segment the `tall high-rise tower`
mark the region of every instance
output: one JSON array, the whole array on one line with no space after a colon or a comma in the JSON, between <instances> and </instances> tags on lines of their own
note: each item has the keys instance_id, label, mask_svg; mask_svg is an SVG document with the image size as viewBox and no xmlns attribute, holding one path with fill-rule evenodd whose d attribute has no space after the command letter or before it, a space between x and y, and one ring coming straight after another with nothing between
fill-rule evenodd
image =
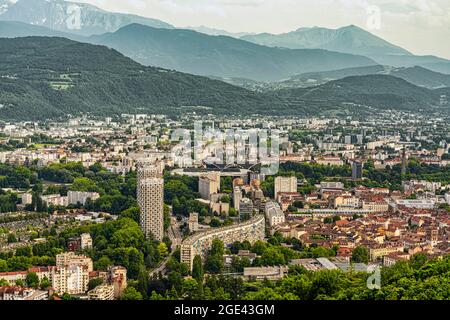
<instances>
[{"instance_id":1,"label":"tall high-rise tower","mask_svg":"<svg viewBox=\"0 0 450 320\"><path fill-rule=\"evenodd\" d=\"M402 165L401 174L403 178L406 175L407 167L406 149L407 148L403 148L402 157Z\"/></svg>"},{"instance_id":2,"label":"tall high-rise tower","mask_svg":"<svg viewBox=\"0 0 450 320\"><path fill-rule=\"evenodd\" d=\"M164 180L161 178L162 174L161 170L157 167L153 166L138 166L137 175L137 199L140 210L140 225L145 236L148 237L152 234L156 240L162 241L164 234Z\"/></svg>"},{"instance_id":3,"label":"tall high-rise tower","mask_svg":"<svg viewBox=\"0 0 450 320\"><path fill-rule=\"evenodd\" d=\"M352 166L352 180L359 180L363 178L363 169L364 165L362 161L353 161Z\"/></svg>"}]
</instances>

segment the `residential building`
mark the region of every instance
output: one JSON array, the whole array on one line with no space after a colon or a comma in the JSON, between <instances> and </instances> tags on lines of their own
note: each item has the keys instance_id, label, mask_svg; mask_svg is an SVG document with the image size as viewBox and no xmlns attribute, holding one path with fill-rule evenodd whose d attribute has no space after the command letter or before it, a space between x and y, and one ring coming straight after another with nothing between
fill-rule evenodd
<instances>
[{"instance_id":1,"label":"residential building","mask_svg":"<svg viewBox=\"0 0 450 320\"><path fill-rule=\"evenodd\" d=\"M355 180L359 180L363 178L363 162L359 161L353 161L352 164L352 179Z\"/></svg>"},{"instance_id":2,"label":"residential building","mask_svg":"<svg viewBox=\"0 0 450 320\"><path fill-rule=\"evenodd\" d=\"M281 224L285 222L285 215L283 211L281 209L279 204L275 202L270 202L266 203L265 208L266 219L270 227L271 228L277 225Z\"/></svg>"},{"instance_id":3,"label":"residential building","mask_svg":"<svg viewBox=\"0 0 450 320\"><path fill-rule=\"evenodd\" d=\"M297 192L297 178L295 177L281 177L275 177L274 192L275 199L279 193L288 193Z\"/></svg>"},{"instance_id":4,"label":"residential building","mask_svg":"<svg viewBox=\"0 0 450 320\"><path fill-rule=\"evenodd\" d=\"M288 273L289 267L287 266L275 266L273 267L248 267L244 268L244 277L248 279L254 279L260 281L267 279L273 281L281 280Z\"/></svg>"},{"instance_id":5,"label":"residential building","mask_svg":"<svg viewBox=\"0 0 450 320\"><path fill-rule=\"evenodd\" d=\"M240 209L239 205L242 198L242 192L240 187L239 186L235 186L233 190L233 204L236 211L239 211ZM450 199L450 194L449 197Z\"/></svg>"},{"instance_id":6,"label":"residential building","mask_svg":"<svg viewBox=\"0 0 450 320\"><path fill-rule=\"evenodd\" d=\"M239 206L240 210L239 211L240 217L252 217L254 212L254 205L251 199L247 198L242 198L240 201Z\"/></svg>"},{"instance_id":7,"label":"residential building","mask_svg":"<svg viewBox=\"0 0 450 320\"><path fill-rule=\"evenodd\" d=\"M201 196L202 199L206 200L210 200L210 196L213 194L218 193L220 190L220 174L216 172L210 172L206 175L202 176L199 177L199 192Z\"/></svg>"},{"instance_id":8,"label":"residential building","mask_svg":"<svg viewBox=\"0 0 450 320\"><path fill-rule=\"evenodd\" d=\"M48 300L48 291L37 290L32 288L28 288L17 286L0 286L0 300L26 300L30 301L43 300Z\"/></svg>"},{"instance_id":9,"label":"residential building","mask_svg":"<svg viewBox=\"0 0 450 320\"><path fill-rule=\"evenodd\" d=\"M112 285L102 284L90 291L88 293L89 300L114 300L114 286Z\"/></svg>"},{"instance_id":10,"label":"residential building","mask_svg":"<svg viewBox=\"0 0 450 320\"><path fill-rule=\"evenodd\" d=\"M66 196L62 196L58 194L53 194L51 195L45 195L41 196L42 201L46 203L49 207L51 205L56 206L60 206L64 207L68 206L68 197Z\"/></svg>"},{"instance_id":11,"label":"residential building","mask_svg":"<svg viewBox=\"0 0 450 320\"><path fill-rule=\"evenodd\" d=\"M142 180L138 180L137 193L137 198L139 206L141 210L140 219L140 224L144 234L148 238L151 234L157 241L162 241L164 234L164 180L161 178L149 178Z\"/></svg>"},{"instance_id":12,"label":"residential building","mask_svg":"<svg viewBox=\"0 0 450 320\"><path fill-rule=\"evenodd\" d=\"M199 226L198 221L199 214L194 212L195 213L190 213L188 221L188 226L189 232L196 232L199 230Z\"/></svg>"},{"instance_id":13,"label":"residential building","mask_svg":"<svg viewBox=\"0 0 450 320\"><path fill-rule=\"evenodd\" d=\"M87 200L87 199L91 199L91 201L95 201L96 200L100 197L99 193L95 192L88 192L72 191L68 191L67 195L68 199L68 204L72 204L74 205L78 204L85 205Z\"/></svg>"},{"instance_id":14,"label":"residential building","mask_svg":"<svg viewBox=\"0 0 450 320\"><path fill-rule=\"evenodd\" d=\"M242 242L246 240L253 244L254 243L259 240L263 240L265 236L265 219L263 215L256 215L252 219L240 224L209 230L195 234L182 242L181 249L181 254L180 261L187 264L192 271L193 261L195 256L198 255L204 259L211 247L213 240L216 239L223 241L226 246L238 241Z\"/></svg>"},{"instance_id":15,"label":"residential building","mask_svg":"<svg viewBox=\"0 0 450 320\"><path fill-rule=\"evenodd\" d=\"M89 233L82 233L80 237L80 246L82 250L89 249L93 247L93 242L92 238Z\"/></svg>"},{"instance_id":16,"label":"residential building","mask_svg":"<svg viewBox=\"0 0 450 320\"><path fill-rule=\"evenodd\" d=\"M127 287L127 269L123 267L119 266L111 266L109 267L108 268L108 283L112 285L114 288L114 298L117 299L122 295L124 291Z\"/></svg>"}]
</instances>

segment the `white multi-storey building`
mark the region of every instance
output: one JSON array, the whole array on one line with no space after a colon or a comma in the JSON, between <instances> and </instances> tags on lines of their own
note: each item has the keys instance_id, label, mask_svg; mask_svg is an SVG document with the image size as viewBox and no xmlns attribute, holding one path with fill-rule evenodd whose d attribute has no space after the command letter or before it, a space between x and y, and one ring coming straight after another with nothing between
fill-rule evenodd
<instances>
[{"instance_id":1,"label":"white multi-storey building","mask_svg":"<svg viewBox=\"0 0 450 320\"><path fill-rule=\"evenodd\" d=\"M297 192L297 178L295 177L276 177L275 180L274 195L276 198L279 193L290 193Z\"/></svg>"},{"instance_id":2,"label":"white multi-storey building","mask_svg":"<svg viewBox=\"0 0 450 320\"><path fill-rule=\"evenodd\" d=\"M285 222L285 215L283 211L281 209L278 203L274 202L267 202L265 208L265 212L268 223L271 228L279 224L281 224Z\"/></svg>"},{"instance_id":3,"label":"white multi-storey building","mask_svg":"<svg viewBox=\"0 0 450 320\"><path fill-rule=\"evenodd\" d=\"M213 194L218 193L220 189L220 173L211 172L206 175L199 178L199 192L203 200L210 200L210 196Z\"/></svg>"},{"instance_id":4,"label":"white multi-storey building","mask_svg":"<svg viewBox=\"0 0 450 320\"><path fill-rule=\"evenodd\" d=\"M93 243L92 238L89 233L83 233L85 234L81 234L80 239L81 244L81 248L82 250L91 248L93 247Z\"/></svg>"},{"instance_id":5,"label":"white multi-storey building","mask_svg":"<svg viewBox=\"0 0 450 320\"><path fill-rule=\"evenodd\" d=\"M192 271L193 261L196 255L198 255L203 259L206 257L214 239L219 239L226 245L230 245L235 242L248 240L252 244L259 240L264 240L265 234L265 219L263 215L256 215L255 217L241 224L210 230L196 234L186 239L181 246L181 254L180 259L182 263L186 263Z\"/></svg>"},{"instance_id":6,"label":"white multi-storey building","mask_svg":"<svg viewBox=\"0 0 450 320\"><path fill-rule=\"evenodd\" d=\"M233 203L234 207L238 212L240 209L240 202L242 199L242 194L241 190L239 186L235 186L233 192Z\"/></svg>"},{"instance_id":7,"label":"white multi-storey building","mask_svg":"<svg viewBox=\"0 0 450 320\"><path fill-rule=\"evenodd\" d=\"M164 234L164 180L161 178L151 178L149 179L139 180L137 188L138 202L141 211L140 218L140 224L144 234L147 238L152 234L156 240L162 241Z\"/></svg>"},{"instance_id":8,"label":"white multi-storey building","mask_svg":"<svg viewBox=\"0 0 450 320\"><path fill-rule=\"evenodd\" d=\"M87 199L91 199L93 201L97 200L100 196L99 193L95 192L90 192L72 191L68 191L67 195L68 199L68 204L73 204L75 205L79 203L85 206Z\"/></svg>"}]
</instances>

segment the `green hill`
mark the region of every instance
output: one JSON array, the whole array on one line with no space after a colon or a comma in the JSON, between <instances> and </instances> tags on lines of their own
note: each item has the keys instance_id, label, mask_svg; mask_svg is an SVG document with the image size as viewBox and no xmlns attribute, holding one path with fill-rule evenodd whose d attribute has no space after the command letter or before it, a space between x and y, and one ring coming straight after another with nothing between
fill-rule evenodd
<instances>
[{"instance_id":1,"label":"green hill","mask_svg":"<svg viewBox=\"0 0 450 320\"><path fill-rule=\"evenodd\" d=\"M322 110L331 109L344 106L357 111L359 106L368 107L379 109L390 109L416 111L429 110L439 106L439 99L438 92L424 88L418 87L402 79L387 75L367 75L365 76L353 76L338 80L328 82L322 85L308 88L288 89L276 91L281 98L286 101L288 105L294 106L309 105L314 105Z\"/></svg>"},{"instance_id":2,"label":"green hill","mask_svg":"<svg viewBox=\"0 0 450 320\"><path fill-rule=\"evenodd\" d=\"M62 38L29 37L12 39L0 39L0 119L43 119L84 112L101 115L135 112L144 113L175 113L181 110L188 111L226 113L249 113L282 104L275 98L262 96L238 87L235 87L219 81L168 70L143 66L113 50L106 47L80 43Z\"/></svg>"},{"instance_id":3,"label":"green hill","mask_svg":"<svg viewBox=\"0 0 450 320\"><path fill-rule=\"evenodd\" d=\"M360 113L362 109L395 109L415 111L430 110L440 107L440 96L446 93L447 89L434 90L418 87L402 79L386 75L374 75L351 77L329 82L319 86L299 89L281 90L268 93L257 93L219 81L165 69L144 66L107 47L81 43L63 38L53 37L25 37L27 38L0 39L0 120L41 120L85 113L97 115L110 115L128 113L166 114L171 115L194 111L201 114L243 115L258 114L283 116L302 115L316 115L329 110L346 111Z\"/></svg>"}]
</instances>

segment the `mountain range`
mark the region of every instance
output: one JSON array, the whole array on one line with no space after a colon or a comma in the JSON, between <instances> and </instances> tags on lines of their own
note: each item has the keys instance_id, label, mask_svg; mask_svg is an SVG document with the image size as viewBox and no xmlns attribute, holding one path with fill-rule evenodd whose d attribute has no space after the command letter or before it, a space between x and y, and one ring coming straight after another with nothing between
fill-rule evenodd
<instances>
[{"instance_id":1,"label":"mountain range","mask_svg":"<svg viewBox=\"0 0 450 320\"><path fill-rule=\"evenodd\" d=\"M300 29L284 34L258 34L232 33L203 26L194 28L198 33L188 33L160 20L147 18L134 15L109 12L88 4L59 0L0 0L0 21L12 21L21 22L38 27L45 27L50 30L11 31L9 35L0 29L2 36L6 37L40 35L45 36L54 36L54 31L63 33L57 35L79 41L104 44L116 49L139 62L195 74L224 78L244 78L255 81L280 81L305 72L319 72L380 64L396 67L412 67L419 66L437 72L450 74L450 61L434 56L417 56L404 49L353 25L336 29L330 29L317 27ZM358 55L353 64L344 56L335 53ZM299 52L307 49L322 50L318 51ZM136 23L150 28L137 27ZM249 46L249 42L260 46ZM124 39L125 34L132 39ZM256 59L248 59L252 55ZM149 29L157 29L161 32ZM132 46L133 50L127 47Z\"/></svg>"},{"instance_id":2,"label":"mountain range","mask_svg":"<svg viewBox=\"0 0 450 320\"><path fill-rule=\"evenodd\" d=\"M271 81L285 79L293 75L306 72L321 71L343 68L373 65L374 61L366 57L334 52L318 49L303 49L297 50L277 48L272 48L225 36L210 36L190 30L176 29L160 29L136 24L132 24L120 29L114 33L110 33L90 37L88 42L105 45L113 48L143 64L157 66L205 76L234 77L243 77L256 80Z\"/></svg>"},{"instance_id":3,"label":"mountain range","mask_svg":"<svg viewBox=\"0 0 450 320\"><path fill-rule=\"evenodd\" d=\"M393 54L394 55L411 55L411 53L404 49L394 45L356 26L352 25L336 29L330 29L317 27L309 28L301 28L292 32L277 35L265 33L261 34L244 36L240 39L263 45L274 47L281 47L293 49L307 49L314 48L367 56Z\"/></svg>"},{"instance_id":4,"label":"mountain range","mask_svg":"<svg viewBox=\"0 0 450 320\"><path fill-rule=\"evenodd\" d=\"M267 88L273 87L292 88L316 86L331 81L353 76L376 75L391 75L405 80L417 86L432 89L436 89L446 87L450 87L450 75L436 72L418 66L406 68L396 68L389 66L375 65L366 67L352 68L320 72L312 73L305 73L292 77L288 80L272 84L266 84Z\"/></svg>"},{"instance_id":5,"label":"mountain range","mask_svg":"<svg viewBox=\"0 0 450 320\"><path fill-rule=\"evenodd\" d=\"M321 28L305 28L283 35L257 35L233 34L204 27L189 29L178 29L161 21L132 15L108 12L89 5L59 0L0 0L0 98L0 119L39 119L61 117L82 112L101 115L139 112L174 114L187 111L224 114L315 115L323 111L348 112L361 112L389 108L414 111L448 111L440 102L440 96L450 94L450 61L432 56L419 57L368 32L354 26L333 30ZM80 13L79 28L72 28L73 9Z\"/></svg>"},{"instance_id":6,"label":"mountain range","mask_svg":"<svg viewBox=\"0 0 450 320\"><path fill-rule=\"evenodd\" d=\"M282 106L276 97L260 95L216 80L163 69L143 66L114 50L99 46L77 42L63 38L33 37L11 39L0 39L0 119L14 119L41 120L60 117L70 114L87 113L102 115L128 113L156 113L173 114L184 111L226 113L262 110L273 105Z\"/></svg>"},{"instance_id":7,"label":"mountain range","mask_svg":"<svg viewBox=\"0 0 450 320\"><path fill-rule=\"evenodd\" d=\"M398 67L407 67L420 66L438 72L446 73L450 74L450 61L445 59L433 56L417 56L400 47L390 43L379 37L356 26L352 25L336 29L330 29L318 27L308 28L301 28L295 31L278 35L265 33L261 34L244 36L240 39L267 46L295 49L313 48L324 49L339 52L354 54L363 55L375 60L378 64L387 65Z\"/></svg>"},{"instance_id":8,"label":"mountain range","mask_svg":"<svg viewBox=\"0 0 450 320\"><path fill-rule=\"evenodd\" d=\"M448 88L435 90L418 87L402 79L388 75L370 75L345 78L314 87L274 91L267 93L257 93L219 81L165 69L144 66L112 49L102 46L83 43L56 37L26 37L13 39L0 39L0 120L41 120L52 118L64 117L70 114L88 113L96 115L118 115L124 113L158 113L171 115L186 112L232 115L260 114L269 115L316 115L322 112L332 110L356 112L360 115L364 110L383 109L396 109L414 111L441 112L446 110L439 105L440 95L448 92Z\"/></svg>"}]
</instances>

